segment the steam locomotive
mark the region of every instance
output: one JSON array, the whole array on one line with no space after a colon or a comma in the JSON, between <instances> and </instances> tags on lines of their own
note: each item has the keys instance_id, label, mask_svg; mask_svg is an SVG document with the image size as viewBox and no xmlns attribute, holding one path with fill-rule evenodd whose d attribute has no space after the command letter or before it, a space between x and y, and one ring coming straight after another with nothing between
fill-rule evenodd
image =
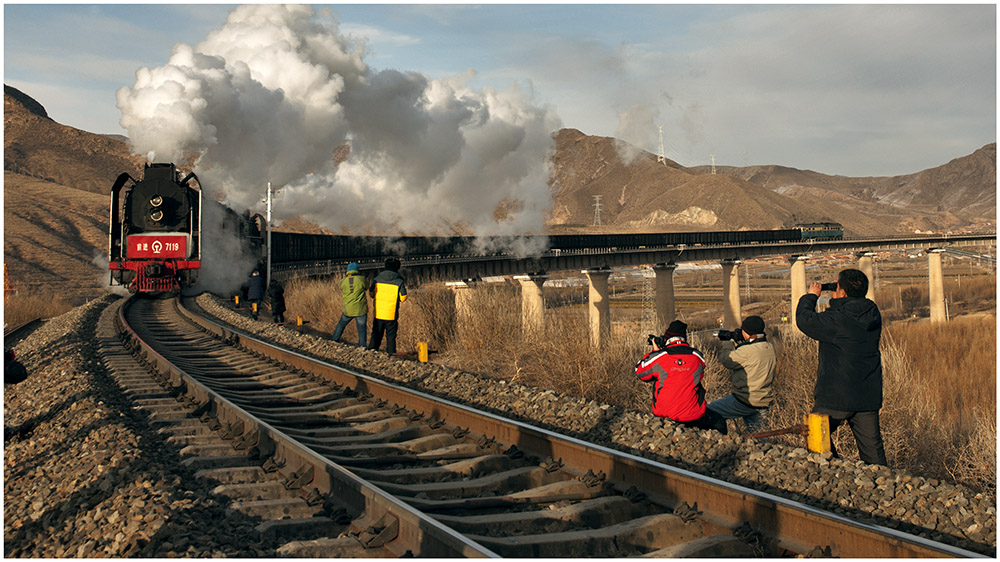
<instances>
[{"instance_id":1,"label":"steam locomotive","mask_svg":"<svg viewBox=\"0 0 1000 562\"><path fill-rule=\"evenodd\" d=\"M132 293L179 293L182 287L196 284L201 262L202 220L202 200L201 185L193 172L182 178L173 163L154 163L145 165L142 180L136 180L127 173L120 174L111 189L109 244L109 266L112 282L124 286Z\"/></svg>"}]
</instances>

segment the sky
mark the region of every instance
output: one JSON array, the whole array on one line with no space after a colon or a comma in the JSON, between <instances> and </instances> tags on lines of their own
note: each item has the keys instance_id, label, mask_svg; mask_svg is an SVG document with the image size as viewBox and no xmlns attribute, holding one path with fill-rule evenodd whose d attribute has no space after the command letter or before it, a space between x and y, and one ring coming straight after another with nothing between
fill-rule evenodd
<instances>
[{"instance_id":1,"label":"sky","mask_svg":"<svg viewBox=\"0 0 1000 562\"><path fill-rule=\"evenodd\" d=\"M395 70L418 73L438 81L461 75L470 87L503 89L515 84L559 119L545 122L599 136L613 136L657 154L661 126L666 156L686 166L716 165L781 165L845 176L888 176L914 173L969 154L996 139L996 6L992 4L938 5L566 4L398 5L313 5L346 36L364 42L364 62L373 71ZM224 24L233 5L4 4L4 82L37 99L55 121L92 132L126 134L115 92L136 86L138 69L165 66L176 44L195 46Z\"/></svg>"}]
</instances>

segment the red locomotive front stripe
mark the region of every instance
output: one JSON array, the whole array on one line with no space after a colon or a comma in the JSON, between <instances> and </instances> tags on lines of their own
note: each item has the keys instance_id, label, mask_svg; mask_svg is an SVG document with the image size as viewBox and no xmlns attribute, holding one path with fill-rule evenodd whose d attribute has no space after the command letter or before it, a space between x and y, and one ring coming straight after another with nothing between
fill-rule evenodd
<instances>
[{"instance_id":1,"label":"red locomotive front stripe","mask_svg":"<svg viewBox=\"0 0 1000 562\"><path fill-rule=\"evenodd\" d=\"M164 233L153 235L131 235L127 237L127 257L131 259L154 258L188 258L188 235L179 233Z\"/></svg>"}]
</instances>

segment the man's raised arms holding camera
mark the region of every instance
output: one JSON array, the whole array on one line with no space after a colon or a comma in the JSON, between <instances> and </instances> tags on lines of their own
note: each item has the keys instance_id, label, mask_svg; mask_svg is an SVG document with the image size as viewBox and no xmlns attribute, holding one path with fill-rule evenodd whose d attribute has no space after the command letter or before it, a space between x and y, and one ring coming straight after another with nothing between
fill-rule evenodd
<instances>
[{"instance_id":1,"label":"man's raised arms holding camera","mask_svg":"<svg viewBox=\"0 0 1000 562\"><path fill-rule=\"evenodd\" d=\"M732 341L732 345L724 344L719 354L719 360L726 368L731 369L732 393L709 404L707 408L718 420L716 428L725 435L728 431L725 419L743 418L748 432L760 431L766 422L767 411L774 400L773 381L776 370L776 358L774 348L766 339L763 319L758 316L749 316L743 322L740 330L734 333L719 331L719 339Z\"/></svg>"},{"instance_id":2,"label":"man's raised arms holding camera","mask_svg":"<svg viewBox=\"0 0 1000 562\"><path fill-rule=\"evenodd\" d=\"M876 304L865 297L868 289L868 277L858 269L846 269L841 271L827 311L816 313L816 304L825 286L817 282L811 283L807 293L801 297L796 309L796 324L805 335L819 341L819 350L817 376L814 392L814 412L829 415L831 435L845 421L849 424L856 439L860 457L865 463L886 465L886 458L879 425L879 411L882 405L882 368L879 347L882 319Z\"/></svg>"},{"instance_id":3,"label":"man's raised arms holding camera","mask_svg":"<svg viewBox=\"0 0 1000 562\"><path fill-rule=\"evenodd\" d=\"M686 340L687 324L676 319L670 325L662 337L650 337L649 342L653 347L652 351L644 356L636 365L635 372L641 381L653 383L652 413L689 426L707 429L714 427L706 409L705 392L702 382L705 364L702 355L695 349L689 346Z\"/></svg>"}]
</instances>

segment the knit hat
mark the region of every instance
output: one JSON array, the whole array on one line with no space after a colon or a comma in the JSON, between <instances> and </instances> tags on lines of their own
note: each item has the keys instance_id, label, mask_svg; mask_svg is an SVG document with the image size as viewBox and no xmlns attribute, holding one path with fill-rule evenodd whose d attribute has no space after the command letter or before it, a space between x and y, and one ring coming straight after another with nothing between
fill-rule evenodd
<instances>
[{"instance_id":1,"label":"knit hat","mask_svg":"<svg viewBox=\"0 0 1000 562\"><path fill-rule=\"evenodd\" d=\"M348 264L347 268L347 272L356 272L360 271L359 266L356 262L352 262Z\"/></svg>"},{"instance_id":2,"label":"knit hat","mask_svg":"<svg viewBox=\"0 0 1000 562\"><path fill-rule=\"evenodd\" d=\"M686 337L687 328L687 324L679 320L674 320L668 327L665 332L664 336L677 337Z\"/></svg>"},{"instance_id":3,"label":"knit hat","mask_svg":"<svg viewBox=\"0 0 1000 562\"><path fill-rule=\"evenodd\" d=\"M750 316L743 320L741 328L748 334L753 335L763 335L765 326L763 319L759 316L753 315L755 316Z\"/></svg>"}]
</instances>

